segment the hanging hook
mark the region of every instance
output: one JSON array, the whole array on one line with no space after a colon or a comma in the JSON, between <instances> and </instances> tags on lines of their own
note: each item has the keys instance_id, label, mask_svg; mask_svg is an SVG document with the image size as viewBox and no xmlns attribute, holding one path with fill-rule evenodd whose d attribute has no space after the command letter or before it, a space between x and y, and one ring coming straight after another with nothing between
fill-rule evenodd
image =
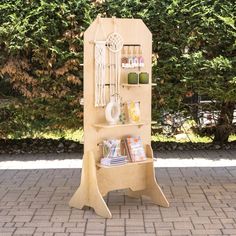
<instances>
[{"instance_id":1,"label":"hanging hook","mask_svg":"<svg viewBox=\"0 0 236 236\"><path fill-rule=\"evenodd\" d=\"M113 25L114 24L115 24L116 17L114 16L112 16Z\"/></svg>"},{"instance_id":2,"label":"hanging hook","mask_svg":"<svg viewBox=\"0 0 236 236\"><path fill-rule=\"evenodd\" d=\"M98 23L100 23L101 16L100 12L97 16Z\"/></svg>"},{"instance_id":3,"label":"hanging hook","mask_svg":"<svg viewBox=\"0 0 236 236\"><path fill-rule=\"evenodd\" d=\"M116 17L114 16L112 16L112 19L114 30L115 33L117 31L116 24Z\"/></svg>"}]
</instances>

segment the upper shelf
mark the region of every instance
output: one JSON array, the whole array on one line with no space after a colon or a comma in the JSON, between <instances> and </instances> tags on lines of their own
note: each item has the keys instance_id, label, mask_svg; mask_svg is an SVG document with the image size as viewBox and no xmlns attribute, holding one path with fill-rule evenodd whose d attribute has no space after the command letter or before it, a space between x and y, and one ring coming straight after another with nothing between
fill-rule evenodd
<instances>
[{"instance_id":1,"label":"upper shelf","mask_svg":"<svg viewBox=\"0 0 236 236\"><path fill-rule=\"evenodd\" d=\"M127 88L134 87L139 87L146 86L150 85L150 84L132 84L124 83L123 82L122 87L129 87ZM155 86L158 84L154 83L152 83L151 82L151 86Z\"/></svg>"}]
</instances>

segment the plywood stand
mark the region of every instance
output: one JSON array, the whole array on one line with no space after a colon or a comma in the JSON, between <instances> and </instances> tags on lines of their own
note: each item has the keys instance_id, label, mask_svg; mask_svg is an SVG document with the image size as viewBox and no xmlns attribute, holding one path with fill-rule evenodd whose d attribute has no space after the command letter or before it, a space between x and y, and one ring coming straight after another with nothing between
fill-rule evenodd
<instances>
[{"instance_id":1,"label":"plywood stand","mask_svg":"<svg viewBox=\"0 0 236 236\"><path fill-rule=\"evenodd\" d=\"M104 113L106 107L101 107L95 106L95 89L96 85L94 81L95 76L94 47L94 38L96 34L96 40L104 41L104 35L106 37L115 31L123 37L124 45L139 45L142 49L142 56L144 59L144 67L135 69L139 72L143 71L148 72L151 79L152 35L142 21L138 19L97 18L86 31L84 35L84 148L83 165L80 185L78 189L72 197L69 203L70 206L81 209L85 206L89 206L93 208L97 214L108 219L112 217L111 213L103 198L109 191L121 189L127 189L127 195L131 197L140 197L143 195L149 196L154 203L167 208L169 204L162 191L156 181L153 163L153 152L151 146L151 101L152 81L147 84L140 84L131 86L127 86L127 75L131 69L121 69L117 85L119 96L127 101L134 100L140 101L141 107L141 121L133 124L129 123L113 125L106 124ZM140 162L133 162L117 166L101 166L100 161L101 153L98 144L105 139L116 138L120 139L128 135L140 135L144 144L147 157L147 160ZM109 70L113 65L106 64L105 76L106 80L103 84L108 85L105 91L105 100L109 103L110 93L110 87ZM105 57L109 58L109 52L107 49ZM100 24L102 24L103 31L99 32Z\"/></svg>"}]
</instances>

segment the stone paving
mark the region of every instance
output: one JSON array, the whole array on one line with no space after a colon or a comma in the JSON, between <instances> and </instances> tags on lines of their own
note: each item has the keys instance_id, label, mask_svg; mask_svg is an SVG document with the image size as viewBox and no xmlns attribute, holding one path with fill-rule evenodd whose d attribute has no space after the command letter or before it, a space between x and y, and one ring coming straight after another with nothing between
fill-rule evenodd
<instances>
[{"instance_id":1,"label":"stone paving","mask_svg":"<svg viewBox=\"0 0 236 236\"><path fill-rule=\"evenodd\" d=\"M236 235L236 166L230 167L218 167L160 168L156 168L156 174L158 181L170 203L170 208L162 208L151 203L147 198L137 199L133 199L125 196L123 191L118 191L110 192L106 198L105 198L112 213L113 219L104 219L96 215L93 210L87 207L84 210L72 209L68 206L69 199L77 188L79 184L81 169L64 169L0 170L0 236L20 235L25 236L29 235L40 236L67 236L90 235L136 235L178 235L182 236L187 235ZM168 159L168 153L165 153L166 157ZM232 155L236 154L235 150Z\"/></svg>"}]
</instances>

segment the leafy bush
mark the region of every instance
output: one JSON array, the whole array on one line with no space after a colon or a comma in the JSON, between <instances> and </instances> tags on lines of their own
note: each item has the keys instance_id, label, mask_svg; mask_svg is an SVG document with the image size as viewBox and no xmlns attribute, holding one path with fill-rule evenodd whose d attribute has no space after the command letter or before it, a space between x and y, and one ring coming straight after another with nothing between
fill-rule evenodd
<instances>
[{"instance_id":1,"label":"leafy bush","mask_svg":"<svg viewBox=\"0 0 236 236\"><path fill-rule=\"evenodd\" d=\"M86 0L57 0L53 1L47 0L34 1L28 0L2 0L0 4L0 84L0 98L12 101L7 105L2 107L0 118L2 136L17 132L23 134L37 130L78 129L82 123L82 108L78 103L82 95L83 73L82 63L83 53L83 33L99 12L103 17L142 18L153 34L153 80L159 85L154 89L153 98L153 116L156 120L161 119L163 113L183 111L186 115L192 114L196 120L199 109L198 97L207 95L210 100L218 102L211 104L211 110L219 110L220 114L214 132L216 141L227 141L229 135L232 131L232 113L234 109L236 98L235 85L236 81L235 70L235 36L234 5L233 1L228 1L172 0L163 1L157 0L144 1L140 0L105 0L90 1ZM194 106L185 103L189 101L194 102Z\"/></svg>"},{"instance_id":2,"label":"leafy bush","mask_svg":"<svg viewBox=\"0 0 236 236\"><path fill-rule=\"evenodd\" d=\"M4 109L9 111L8 113L13 115L8 116L7 124L3 116L1 134L6 135L16 132L24 134L42 129L50 129L77 128L81 126L82 120L82 109L79 103L79 100L82 94L82 68L81 70L83 43L82 38L84 30L91 21L88 11L90 7L89 3L72 1L66 3L63 1L26 1L18 0L13 2L9 1L2 1L0 7L0 41L2 55L0 59L1 67L0 73L3 84L11 84L11 92L5 90L5 86L0 89L3 98L15 97L14 102Z\"/></svg>"}]
</instances>

